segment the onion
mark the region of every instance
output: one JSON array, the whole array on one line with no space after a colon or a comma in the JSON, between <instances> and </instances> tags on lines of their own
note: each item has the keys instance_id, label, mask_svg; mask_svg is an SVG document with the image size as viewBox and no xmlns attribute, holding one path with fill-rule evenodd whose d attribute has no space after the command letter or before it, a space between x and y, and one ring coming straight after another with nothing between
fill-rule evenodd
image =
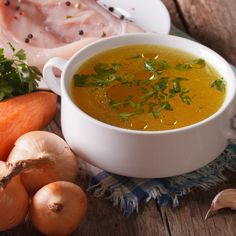
<instances>
[{"instance_id":1,"label":"onion","mask_svg":"<svg viewBox=\"0 0 236 236\"><path fill-rule=\"evenodd\" d=\"M21 182L20 178L14 174L8 174L10 173L14 173L15 166L5 162L0 161L0 231L4 231L12 228L23 222L27 214L29 205L29 198L27 193L24 187ZM9 178L5 179L6 175Z\"/></svg>"},{"instance_id":2,"label":"onion","mask_svg":"<svg viewBox=\"0 0 236 236\"><path fill-rule=\"evenodd\" d=\"M77 228L80 223L86 212L87 206L87 199L85 194L80 187L72 183L67 182L63 181L58 181L47 185L40 189L34 196L31 203L30 210L30 218L34 226L42 233L48 235L67 235L73 232Z\"/></svg>"},{"instance_id":3,"label":"onion","mask_svg":"<svg viewBox=\"0 0 236 236\"><path fill-rule=\"evenodd\" d=\"M7 161L13 163L22 160L45 158L50 159L52 163L45 165L40 168L34 169L21 174L22 181L27 191L31 193L34 193L43 186L49 183L61 180L62 181L67 181L74 182L77 176L78 164L77 160L75 156L67 144L63 139L56 135L52 133L44 131L32 131L21 136L15 143L15 145L10 154Z\"/></svg>"}]
</instances>

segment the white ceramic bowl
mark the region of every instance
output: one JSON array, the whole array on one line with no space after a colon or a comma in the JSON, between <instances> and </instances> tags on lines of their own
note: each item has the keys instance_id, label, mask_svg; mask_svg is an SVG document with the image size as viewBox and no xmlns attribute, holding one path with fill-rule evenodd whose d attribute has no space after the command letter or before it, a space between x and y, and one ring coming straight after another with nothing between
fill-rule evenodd
<instances>
[{"instance_id":1,"label":"white ceramic bowl","mask_svg":"<svg viewBox=\"0 0 236 236\"><path fill-rule=\"evenodd\" d=\"M58 58L51 59L45 66L43 74L49 87L55 92L61 95L61 120L63 133L66 140L74 152L86 161L95 166L114 173L128 176L148 178L174 176L195 170L205 165L215 159L224 149L227 145L229 138L232 138L231 119L234 114L235 109L233 101L235 97L236 85L235 75L227 62L215 52L200 44L186 39L174 36L142 33L143 34L130 34L104 39L96 42L82 49L68 61ZM82 63L95 54L113 48L130 44L157 44L184 50L204 59L211 65L218 70L227 82L226 97L224 102L220 109L214 114L205 120L189 126L172 130L160 131L138 131L119 128L101 122L91 117L79 109L73 102L71 98L70 83L74 74ZM62 70L62 74L60 83L56 79L52 70L53 66Z\"/></svg>"}]
</instances>

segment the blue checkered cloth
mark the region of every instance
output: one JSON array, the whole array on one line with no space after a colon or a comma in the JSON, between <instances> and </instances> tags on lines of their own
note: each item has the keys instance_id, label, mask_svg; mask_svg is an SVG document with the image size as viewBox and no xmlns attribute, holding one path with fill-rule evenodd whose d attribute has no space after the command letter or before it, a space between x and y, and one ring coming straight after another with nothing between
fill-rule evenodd
<instances>
[{"instance_id":1,"label":"blue checkered cloth","mask_svg":"<svg viewBox=\"0 0 236 236\"><path fill-rule=\"evenodd\" d=\"M173 207L177 207L179 204L178 197L188 194L193 188L199 188L203 190L206 190L226 180L223 172L226 170L236 172L236 144L230 143L221 155L208 165L196 171L186 174L174 177L154 179L143 179L133 178L116 175L103 171L102 171L92 178L88 190L98 197L103 197L112 201L115 206L119 206L126 216L130 216L134 211L138 212L140 206L146 204L150 199L154 199L160 206L165 206L169 203L172 203ZM189 38L189 36L172 26L171 34ZM235 72L236 74L236 69L232 66Z\"/></svg>"}]
</instances>

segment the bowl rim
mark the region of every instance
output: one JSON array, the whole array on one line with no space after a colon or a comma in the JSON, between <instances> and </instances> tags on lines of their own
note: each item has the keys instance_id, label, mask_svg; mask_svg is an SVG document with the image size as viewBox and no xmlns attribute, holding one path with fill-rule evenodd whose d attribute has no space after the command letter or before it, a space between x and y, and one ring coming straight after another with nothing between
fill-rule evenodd
<instances>
[{"instance_id":1,"label":"bowl rim","mask_svg":"<svg viewBox=\"0 0 236 236\"><path fill-rule=\"evenodd\" d=\"M196 128L202 125L205 125L223 113L229 106L233 102L236 92L233 93L229 99L224 101L219 109L214 113L210 116L196 123L186 126L178 128L172 129L152 131L139 130L135 130L126 128L123 128L108 124L95 118L94 118L82 110L74 103L72 98L67 88L66 81L68 80L72 81L72 78L68 78L71 76L66 76L67 73L69 73L68 70L73 63L78 63L79 60L76 58L83 52L90 49L90 47L98 46L100 44L104 44L104 43L122 38L139 37L153 37L168 38L171 40L180 39L189 43L192 43L194 47L199 47L204 50L207 51L220 60L224 63L228 70L232 74L228 77L232 77L234 85L234 91L236 91L236 77L231 67L227 61L221 56L217 53L211 49L195 41L185 38L177 36L171 35L166 35L154 33L147 33L132 33L121 35L108 37L94 42L84 47L75 53L67 62L61 75L61 89L62 93L73 108L75 110L79 112L88 120L96 125L102 126L103 128L110 129L124 133L146 135L150 135L165 134L181 132ZM131 44L123 44L116 47L122 47ZM98 53L114 48L114 46L105 50L97 52ZM176 47L172 47L179 50L186 51L177 47ZM169 47L170 46L159 44L157 42L157 45L165 46ZM140 43L135 43L132 45L137 45ZM186 52L191 53L187 49ZM86 60L82 61L83 64ZM226 90L228 90L228 85Z\"/></svg>"}]
</instances>

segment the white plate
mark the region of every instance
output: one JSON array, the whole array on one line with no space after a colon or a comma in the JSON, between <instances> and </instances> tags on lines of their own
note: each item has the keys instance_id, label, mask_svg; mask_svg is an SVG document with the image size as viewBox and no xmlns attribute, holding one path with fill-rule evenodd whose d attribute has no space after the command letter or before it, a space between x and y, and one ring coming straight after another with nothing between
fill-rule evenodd
<instances>
[{"instance_id":1,"label":"white plate","mask_svg":"<svg viewBox=\"0 0 236 236\"><path fill-rule=\"evenodd\" d=\"M110 7L114 7L114 15L124 15L126 19L128 19L134 22L148 32L152 32L162 34L168 34L170 30L170 25L171 25L169 12L163 3L159 0L103 0L98 0L98 2L101 6L105 6L106 10ZM39 83L39 89L49 89L42 79Z\"/></svg>"},{"instance_id":2,"label":"white plate","mask_svg":"<svg viewBox=\"0 0 236 236\"><path fill-rule=\"evenodd\" d=\"M116 1L108 0L98 0L99 5L104 5L104 4L108 7L114 7L115 11L114 12L120 13L120 14L133 21L138 25L142 27L145 31L149 32L153 32L163 34L168 34L170 30L170 16L168 11L164 4L159 0L114 0Z\"/></svg>"}]
</instances>

